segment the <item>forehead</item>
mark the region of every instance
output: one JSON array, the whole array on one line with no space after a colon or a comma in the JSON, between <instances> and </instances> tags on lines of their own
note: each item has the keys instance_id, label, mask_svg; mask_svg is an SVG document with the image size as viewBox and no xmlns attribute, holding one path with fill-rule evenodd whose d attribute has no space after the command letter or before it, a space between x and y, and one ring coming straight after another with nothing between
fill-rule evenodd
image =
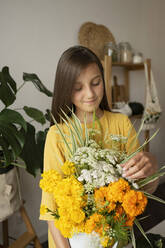
<instances>
[{"instance_id":1,"label":"forehead","mask_svg":"<svg viewBox=\"0 0 165 248\"><path fill-rule=\"evenodd\" d=\"M97 64L93 63L94 64L90 64L84 69L83 69L77 79L77 82L81 82L87 79L91 80L93 78L97 76L101 76L101 73L99 68Z\"/></svg>"}]
</instances>

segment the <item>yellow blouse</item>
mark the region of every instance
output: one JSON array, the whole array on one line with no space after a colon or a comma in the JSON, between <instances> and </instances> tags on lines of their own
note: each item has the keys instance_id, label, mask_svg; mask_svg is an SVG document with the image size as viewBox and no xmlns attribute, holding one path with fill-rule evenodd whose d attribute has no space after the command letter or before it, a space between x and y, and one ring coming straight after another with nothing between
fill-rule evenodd
<instances>
[{"instance_id":1,"label":"yellow blouse","mask_svg":"<svg viewBox=\"0 0 165 248\"><path fill-rule=\"evenodd\" d=\"M112 143L107 141L111 134L117 135L121 135L128 138L126 146L126 151L130 153L136 150L139 145L138 141L133 142L136 135L136 133L128 117L122 114L116 113L112 113L105 110L103 116L99 120L99 122L96 121L95 126L95 130L99 130L96 134L95 139L97 142L101 142L104 148L111 148ZM65 146L57 129L55 125L49 129L46 140L44 154L44 171L52 169L56 169L61 174L61 163L65 161L65 157L67 153ZM43 191L42 196L41 205L46 205L50 210L55 210L55 203L52 195ZM54 219L53 216L48 213L44 215L40 215L40 219L49 221ZM55 245L50 233L49 234L49 248L55 248ZM63 130L64 133L69 134L67 126L64 123L59 125ZM86 125L89 129L93 127L93 122Z\"/></svg>"}]
</instances>

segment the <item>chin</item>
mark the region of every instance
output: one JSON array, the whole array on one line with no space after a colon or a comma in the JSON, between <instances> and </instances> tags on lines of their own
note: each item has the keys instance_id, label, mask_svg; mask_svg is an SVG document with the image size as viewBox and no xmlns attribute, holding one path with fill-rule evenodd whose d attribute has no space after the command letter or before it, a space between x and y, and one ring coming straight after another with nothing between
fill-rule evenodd
<instances>
[{"instance_id":1,"label":"chin","mask_svg":"<svg viewBox=\"0 0 165 248\"><path fill-rule=\"evenodd\" d=\"M83 111L85 112L92 113L97 109L99 108L95 107L89 107L91 108L85 108L87 109Z\"/></svg>"}]
</instances>

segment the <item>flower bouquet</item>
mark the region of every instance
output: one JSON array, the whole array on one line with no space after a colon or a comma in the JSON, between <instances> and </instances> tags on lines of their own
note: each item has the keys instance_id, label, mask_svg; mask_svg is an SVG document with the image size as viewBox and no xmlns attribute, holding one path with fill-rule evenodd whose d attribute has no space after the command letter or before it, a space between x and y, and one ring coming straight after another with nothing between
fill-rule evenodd
<instances>
[{"instance_id":1,"label":"flower bouquet","mask_svg":"<svg viewBox=\"0 0 165 248\"><path fill-rule=\"evenodd\" d=\"M137 152L141 151L149 140L144 142L144 144L131 154L127 155L124 148L121 152L119 144L125 145L128 137L124 137L115 135L110 136L112 145L112 149L105 149L93 139L96 129L87 129L86 118L84 118L84 131L79 120L73 112L71 120L64 112L66 120L62 117L63 122L67 125L70 135L69 134L70 143L69 145L68 138L62 131L59 124L54 120L57 129L68 151L69 156L61 167L62 175L55 170L50 170L43 173L40 182L40 186L45 192L52 193L57 206L55 211L48 209L46 205L42 205L40 211L42 215L48 212L54 216L54 220L55 225L61 232L64 237L69 238L78 233L85 233L99 237L99 243L96 247L124 247L130 240L135 248L136 246L133 228L133 223L137 226L145 237L149 241L136 217L144 212L147 203L147 199L151 198L165 203L164 201L141 190L147 184L165 173L161 170L165 168L163 166L156 174L144 179L138 181L127 179L122 176L123 172L120 164L125 162L135 155ZM98 121L94 114L94 122ZM150 140L157 134L155 133ZM141 127L137 135L140 133Z\"/></svg>"}]
</instances>

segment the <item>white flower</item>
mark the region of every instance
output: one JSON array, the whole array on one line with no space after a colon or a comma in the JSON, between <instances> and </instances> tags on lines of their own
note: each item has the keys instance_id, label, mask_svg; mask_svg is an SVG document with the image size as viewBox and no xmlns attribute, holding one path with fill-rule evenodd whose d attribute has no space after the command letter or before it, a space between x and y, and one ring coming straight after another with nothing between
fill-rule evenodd
<instances>
[{"instance_id":1,"label":"white flower","mask_svg":"<svg viewBox=\"0 0 165 248\"><path fill-rule=\"evenodd\" d=\"M114 157L111 155L107 154L106 157L109 161L111 164L115 165L116 162L115 161L117 160L115 156Z\"/></svg>"},{"instance_id":2,"label":"white flower","mask_svg":"<svg viewBox=\"0 0 165 248\"><path fill-rule=\"evenodd\" d=\"M123 172L123 167L122 169L121 165L117 164L116 166L118 171L120 174L121 176Z\"/></svg>"},{"instance_id":3,"label":"white flower","mask_svg":"<svg viewBox=\"0 0 165 248\"><path fill-rule=\"evenodd\" d=\"M98 174L96 170L95 170L91 172L91 176L96 179L98 176Z\"/></svg>"},{"instance_id":4,"label":"white flower","mask_svg":"<svg viewBox=\"0 0 165 248\"><path fill-rule=\"evenodd\" d=\"M91 183L92 181L90 170L87 170L85 169L80 172L82 173L81 176L77 179L80 181L86 180L84 181Z\"/></svg>"},{"instance_id":5,"label":"white flower","mask_svg":"<svg viewBox=\"0 0 165 248\"><path fill-rule=\"evenodd\" d=\"M79 147L75 153L71 160L77 165L77 167L79 174L78 180L82 182L86 191L87 192L91 192L92 189L107 185L111 182L117 181L122 175L123 171L123 170L119 163L120 163L121 159L126 157L126 155L116 150L108 149L102 149L98 146L99 145L95 146L96 142L92 140L90 140L89 145L89 147ZM137 186L133 180L130 180L126 179L136 188ZM122 137L118 137L116 138L120 138Z\"/></svg>"},{"instance_id":6,"label":"white flower","mask_svg":"<svg viewBox=\"0 0 165 248\"><path fill-rule=\"evenodd\" d=\"M108 172L109 170L109 166L106 164L104 164L103 167L103 171Z\"/></svg>"},{"instance_id":7,"label":"white flower","mask_svg":"<svg viewBox=\"0 0 165 248\"><path fill-rule=\"evenodd\" d=\"M118 180L118 177L116 177L112 175L108 175L106 178L106 183L109 184L110 182L114 182Z\"/></svg>"}]
</instances>

